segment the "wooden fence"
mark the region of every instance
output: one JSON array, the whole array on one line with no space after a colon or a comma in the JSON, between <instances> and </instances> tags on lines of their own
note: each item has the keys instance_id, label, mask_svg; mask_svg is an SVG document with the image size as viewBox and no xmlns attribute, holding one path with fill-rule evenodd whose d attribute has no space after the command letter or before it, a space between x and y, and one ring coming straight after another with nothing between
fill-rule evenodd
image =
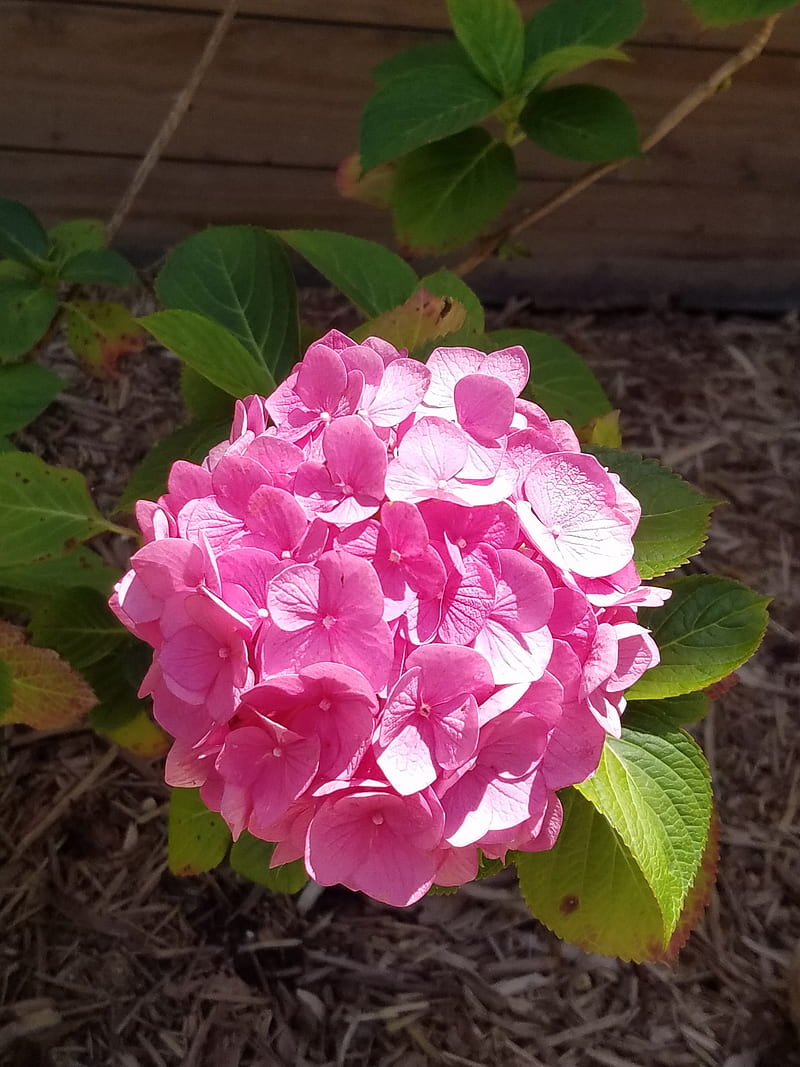
<instances>
[{"instance_id":1,"label":"wooden fence","mask_svg":"<svg viewBox=\"0 0 800 1067\"><path fill-rule=\"evenodd\" d=\"M530 234L531 257L489 271L495 283L527 288L541 301L640 303L666 296L709 306L794 306L800 297L800 9L781 18L768 51L654 151L548 218ZM356 146L359 112L371 88L370 69L398 49L439 36L446 24L444 0L243 0L241 10L191 108L139 199L119 239L129 247L159 249L210 222L258 222L272 226L321 226L385 238L390 234L387 215L339 197L333 184L336 165ZM50 220L81 214L108 216L204 45L218 12L215 0L0 0L0 194L24 200ZM596 65L590 78L616 89L631 102L645 131L675 102L719 65L755 29L701 30L679 0L648 0L648 21L629 50L634 63ZM578 172L577 166L554 159L530 146L521 159L522 186L511 208L542 201Z\"/></svg>"}]
</instances>

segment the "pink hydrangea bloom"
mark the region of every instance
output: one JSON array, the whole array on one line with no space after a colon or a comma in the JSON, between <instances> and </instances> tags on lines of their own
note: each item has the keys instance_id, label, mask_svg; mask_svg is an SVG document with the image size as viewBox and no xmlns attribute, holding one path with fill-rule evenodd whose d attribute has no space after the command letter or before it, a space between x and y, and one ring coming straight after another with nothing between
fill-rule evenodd
<instances>
[{"instance_id":1,"label":"pink hydrangea bloom","mask_svg":"<svg viewBox=\"0 0 800 1067\"><path fill-rule=\"evenodd\" d=\"M244 831L275 843L273 865L300 859L321 885L342 884L393 905L413 904L434 884L457 885L476 877L481 856L504 859L508 851L549 849L558 837L562 814L556 790L583 781L596 770L607 735L619 736L626 691L658 659L658 649L636 618L638 607L662 604L667 592L642 586L633 561L632 537L641 515L637 500L594 457L582 454L573 430L520 396L529 374L528 356L518 346L488 354L465 348L439 348L424 366L376 337L358 344L335 330L314 344L273 396L237 402L230 439L215 447L202 465L175 463L164 497L136 506L145 542L112 597L112 608L127 627L154 648L153 663L141 687L153 697L155 718L176 739L166 764L167 781L178 787L200 787L205 804L221 813L235 837Z\"/></svg>"}]
</instances>

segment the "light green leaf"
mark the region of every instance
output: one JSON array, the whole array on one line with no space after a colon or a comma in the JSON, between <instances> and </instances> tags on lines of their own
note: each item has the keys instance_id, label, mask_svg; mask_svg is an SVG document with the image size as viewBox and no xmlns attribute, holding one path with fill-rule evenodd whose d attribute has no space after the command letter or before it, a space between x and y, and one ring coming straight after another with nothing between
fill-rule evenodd
<instances>
[{"instance_id":1,"label":"light green leaf","mask_svg":"<svg viewBox=\"0 0 800 1067\"><path fill-rule=\"evenodd\" d=\"M634 34L644 18L644 8L641 0L560 0L552 0L532 17L526 27L525 69L542 56L567 47L584 45L605 48L617 45Z\"/></svg>"},{"instance_id":2,"label":"light green leaf","mask_svg":"<svg viewBox=\"0 0 800 1067\"><path fill-rule=\"evenodd\" d=\"M138 354L143 348L147 338L144 331L128 309L121 304L114 302L83 300L72 300L66 306L67 341L71 350L84 368L100 379L115 375L118 360L124 356Z\"/></svg>"},{"instance_id":3,"label":"light green leaf","mask_svg":"<svg viewBox=\"0 0 800 1067\"><path fill-rule=\"evenodd\" d=\"M607 468L619 475L623 484L639 501L642 507L642 517L634 537L634 559L641 578L647 580L661 575L683 564L699 552L706 540L711 512L718 502L704 495L676 474L655 461L622 450L589 446L583 450L593 454Z\"/></svg>"},{"instance_id":4,"label":"light green leaf","mask_svg":"<svg viewBox=\"0 0 800 1067\"><path fill-rule=\"evenodd\" d=\"M171 739L154 721L146 709L138 701L127 706L97 705L89 714L89 722L95 732L137 756L146 759L157 759L166 754L171 744Z\"/></svg>"},{"instance_id":5,"label":"light green leaf","mask_svg":"<svg viewBox=\"0 0 800 1067\"><path fill-rule=\"evenodd\" d=\"M699 721L707 714L710 704L709 697L703 692L695 692L679 696L650 701L628 701L625 711L625 721L631 716L636 717L642 714L648 714L657 713L663 721L671 724L676 727L688 725Z\"/></svg>"},{"instance_id":6,"label":"light green leaf","mask_svg":"<svg viewBox=\"0 0 800 1067\"><path fill-rule=\"evenodd\" d=\"M117 529L100 514L89 495L85 480L77 471L49 466L35 455L18 452L0 453L0 560L5 568L62 556L70 543L86 541L102 531Z\"/></svg>"},{"instance_id":7,"label":"light green leaf","mask_svg":"<svg viewBox=\"0 0 800 1067\"><path fill-rule=\"evenodd\" d=\"M241 398L251 394L269 395L275 389L275 382L266 366L256 359L229 330L212 320L194 312L183 310L165 310L138 320L158 341L213 384L235 397Z\"/></svg>"},{"instance_id":8,"label":"light green leaf","mask_svg":"<svg viewBox=\"0 0 800 1067\"><path fill-rule=\"evenodd\" d=\"M396 77L421 68L439 65L450 66L457 64L471 71L470 61L459 44L453 40L443 40L417 45L394 54L373 68L372 75L377 84L381 86Z\"/></svg>"},{"instance_id":9,"label":"light green leaf","mask_svg":"<svg viewBox=\"0 0 800 1067\"><path fill-rule=\"evenodd\" d=\"M462 132L412 152L399 162L395 178L393 201L393 216L398 239L416 251L444 252L464 244L480 233L502 210L518 184L513 151L505 144L495 141L484 128L473 127Z\"/></svg>"},{"instance_id":10,"label":"light green leaf","mask_svg":"<svg viewBox=\"0 0 800 1067\"><path fill-rule=\"evenodd\" d=\"M308 881L308 875L301 860L271 868L269 864L276 845L261 840L244 831L232 846L229 859L232 869L245 878L257 884L279 893L293 894L299 892Z\"/></svg>"},{"instance_id":11,"label":"light green leaf","mask_svg":"<svg viewBox=\"0 0 800 1067\"><path fill-rule=\"evenodd\" d=\"M687 733L659 716L655 707L653 711L624 713L622 737L607 739L597 773L576 788L609 823L629 850L634 861L642 872L660 908L664 921L663 947L667 944L677 925L687 895L693 883L705 850L712 807L709 766L699 747Z\"/></svg>"},{"instance_id":12,"label":"light green leaf","mask_svg":"<svg viewBox=\"0 0 800 1067\"><path fill-rule=\"evenodd\" d=\"M516 0L447 0L448 13L457 38L477 70L487 82L505 96L511 95L517 87L522 71L525 42L522 18Z\"/></svg>"},{"instance_id":13,"label":"light green leaf","mask_svg":"<svg viewBox=\"0 0 800 1067\"><path fill-rule=\"evenodd\" d=\"M650 700L676 696L707 688L741 666L758 648L766 628L768 599L760 596L734 580L717 576L695 575L661 583L673 593L665 605L656 609L639 609L638 621L650 630L660 650L661 662L647 672L627 693L632 700Z\"/></svg>"},{"instance_id":14,"label":"light green leaf","mask_svg":"<svg viewBox=\"0 0 800 1067\"><path fill-rule=\"evenodd\" d=\"M34 420L64 388L65 383L59 376L43 367L29 363L0 367L0 434L5 435L15 432Z\"/></svg>"},{"instance_id":15,"label":"light green leaf","mask_svg":"<svg viewBox=\"0 0 800 1067\"><path fill-rule=\"evenodd\" d=\"M599 61L611 61L630 62L630 57L617 48L581 44L567 46L542 55L535 59L525 71L523 87L526 91L542 85L552 78L563 76L592 63Z\"/></svg>"},{"instance_id":16,"label":"light green leaf","mask_svg":"<svg viewBox=\"0 0 800 1067\"><path fill-rule=\"evenodd\" d=\"M488 335L493 350L520 344L528 354L531 366L531 378L524 394L543 408L552 419L566 419L575 429L587 425L593 417L611 412L613 407L595 376L578 353L556 338L538 331L519 329L507 329L493 332Z\"/></svg>"},{"instance_id":17,"label":"light green leaf","mask_svg":"<svg viewBox=\"0 0 800 1067\"><path fill-rule=\"evenodd\" d=\"M296 288L284 248L272 234L263 228L247 226L223 226L209 228L183 242L169 256L156 281L156 292L165 308L197 313L227 329L254 359L268 369L272 378L279 381L299 358L298 327Z\"/></svg>"},{"instance_id":18,"label":"light green leaf","mask_svg":"<svg viewBox=\"0 0 800 1067\"><path fill-rule=\"evenodd\" d=\"M401 304L411 296L418 284L418 276L412 267L393 252L378 243L338 232L322 230L286 230L275 232L291 247L312 265L328 281L338 289L366 316L373 317Z\"/></svg>"},{"instance_id":19,"label":"light green leaf","mask_svg":"<svg viewBox=\"0 0 800 1067\"><path fill-rule=\"evenodd\" d=\"M635 117L626 103L613 91L598 86L586 85L570 85L534 94L524 108L520 116L520 126L528 137L543 149L561 157L586 162L599 162L635 156L640 152L639 135Z\"/></svg>"},{"instance_id":20,"label":"light green leaf","mask_svg":"<svg viewBox=\"0 0 800 1067\"><path fill-rule=\"evenodd\" d=\"M230 394L220 389L188 365L182 364L181 368L180 387L181 396L186 409L193 419L208 422L221 423L232 420L234 401Z\"/></svg>"},{"instance_id":21,"label":"light green leaf","mask_svg":"<svg viewBox=\"0 0 800 1067\"><path fill-rule=\"evenodd\" d=\"M114 583L119 577L119 572L105 565L100 556L89 548L80 546L65 555L33 563L10 565L0 565L0 588L19 590L40 595L51 595L53 589L83 587L92 588L108 596Z\"/></svg>"},{"instance_id":22,"label":"light green leaf","mask_svg":"<svg viewBox=\"0 0 800 1067\"><path fill-rule=\"evenodd\" d=\"M130 511L139 499L155 500L166 491L167 478L173 462L180 459L199 464L205 458L212 447L228 437L231 421L227 418L218 422L199 421L177 429L155 445L134 470L115 508L116 513L124 513Z\"/></svg>"},{"instance_id":23,"label":"light green leaf","mask_svg":"<svg viewBox=\"0 0 800 1067\"><path fill-rule=\"evenodd\" d=\"M459 302L467 310L467 323L470 328L483 333L485 322L484 310L480 300L473 290L457 275L443 268L435 272L427 275L421 279L420 284L427 292L434 296L450 298Z\"/></svg>"},{"instance_id":24,"label":"light green leaf","mask_svg":"<svg viewBox=\"0 0 800 1067\"><path fill-rule=\"evenodd\" d=\"M59 277L65 281L78 284L93 284L125 287L137 284L137 274L131 265L116 251L104 248L83 250L66 260L59 269Z\"/></svg>"},{"instance_id":25,"label":"light green leaf","mask_svg":"<svg viewBox=\"0 0 800 1067\"><path fill-rule=\"evenodd\" d=\"M33 612L29 625L31 639L35 645L53 648L78 670L82 670L109 655L125 641L127 632L112 614L105 596L91 588L59 589Z\"/></svg>"},{"instance_id":26,"label":"light green leaf","mask_svg":"<svg viewBox=\"0 0 800 1067\"><path fill-rule=\"evenodd\" d=\"M170 801L168 823L168 865L171 873L182 877L205 872L217 867L226 855L230 841L230 833L221 816L208 810L203 803L198 789L181 789L172 790Z\"/></svg>"},{"instance_id":27,"label":"light green leaf","mask_svg":"<svg viewBox=\"0 0 800 1067\"><path fill-rule=\"evenodd\" d=\"M0 279L0 363L14 360L28 353L44 336L56 312L58 305L57 295L53 290L13 278Z\"/></svg>"},{"instance_id":28,"label":"light green leaf","mask_svg":"<svg viewBox=\"0 0 800 1067\"><path fill-rule=\"evenodd\" d=\"M488 116L501 102L499 95L469 68L459 63L439 64L413 69L392 78L380 87L368 101L362 117L360 141L361 163L366 170L404 155L422 146L457 133Z\"/></svg>"},{"instance_id":29,"label":"light green leaf","mask_svg":"<svg viewBox=\"0 0 800 1067\"><path fill-rule=\"evenodd\" d=\"M350 333L353 339L360 342L371 336L377 336L387 341L399 349L406 348L415 358L420 358L420 349L428 343L456 333L464 326L467 316L464 306L449 298L435 297L421 287L410 299L400 306L364 323Z\"/></svg>"},{"instance_id":30,"label":"light green leaf","mask_svg":"<svg viewBox=\"0 0 800 1067\"><path fill-rule=\"evenodd\" d=\"M41 267L41 261L47 258L49 244L46 232L34 214L22 204L13 200L0 198L0 256L7 256L22 263Z\"/></svg>"},{"instance_id":31,"label":"light green leaf","mask_svg":"<svg viewBox=\"0 0 800 1067\"><path fill-rule=\"evenodd\" d=\"M48 258L56 267L56 273L65 262L82 252L99 250L105 248L106 238L105 225L98 219L78 219L60 223L48 231L50 249Z\"/></svg>"},{"instance_id":32,"label":"light green leaf","mask_svg":"<svg viewBox=\"0 0 800 1067\"><path fill-rule=\"evenodd\" d=\"M723 26L763 18L795 6L799 0L687 0L688 5L696 16L707 25L718 25Z\"/></svg>"}]
</instances>

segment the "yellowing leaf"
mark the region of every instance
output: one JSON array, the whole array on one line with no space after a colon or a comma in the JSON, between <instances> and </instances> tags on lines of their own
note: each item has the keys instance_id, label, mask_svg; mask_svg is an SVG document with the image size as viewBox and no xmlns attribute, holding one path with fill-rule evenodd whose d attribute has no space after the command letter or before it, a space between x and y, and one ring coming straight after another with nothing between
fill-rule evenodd
<instances>
[{"instance_id":1,"label":"yellowing leaf","mask_svg":"<svg viewBox=\"0 0 800 1067\"><path fill-rule=\"evenodd\" d=\"M218 814L208 810L201 800L199 790L179 788L172 791L170 803L168 825L168 862L170 871L175 875L187 876L211 870L221 862L227 851L230 840L230 834L226 825Z\"/></svg>"},{"instance_id":2,"label":"yellowing leaf","mask_svg":"<svg viewBox=\"0 0 800 1067\"><path fill-rule=\"evenodd\" d=\"M380 208L390 208L395 167L394 163L382 164L365 173L363 173L359 153L353 153L341 162L336 173L336 186L340 195L346 198L356 200Z\"/></svg>"},{"instance_id":3,"label":"yellowing leaf","mask_svg":"<svg viewBox=\"0 0 800 1067\"><path fill-rule=\"evenodd\" d=\"M579 429L576 434L582 444L619 449L622 443L619 419L620 414L619 410L614 410L606 414L593 417L586 426Z\"/></svg>"},{"instance_id":4,"label":"yellowing leaf","mask_svg":"<svg viewBox=\"0 0 800 1067\"><path fill-rule=\"evenodd\" d=\"M116 364L121 357L139 353L143 349L147 334L127 309L118 303L75 300L69 303L66 310L67 338L69 346L82 365L98 378L110 378L116 373Z\"/></svg>"},{"instance_id":5,"label":"yellowing leaf","mask_svg":"<svg viewBox=\"0 0 800 1067\"><path fill-rule=\"evenodd\" d=\"M84 679L51 649L37 648L26 643L23 629L0 621L0 657L11 676L11 700L0 716L0 723L20 723L42 730L59 728L79 721L96 703L95 695Z\"/></svg>"},{"instance_id":6,"label":"yellowing leaf","mask_svg":"<svg viewBox=\"0 0 800 1067\"><path fill-rule=\"evenodd\" d=\"M129 715L114 716L105 708L95 709L103 714L96 716L94 712L90 717L92 727L99 734L106 737L129 752L147 759L154 759L165 755L170 746L170 738L153 720L143 707L138 707Z\"/></svg>"},{"instance_id":7,"label":"yellowing leaf","mask_svg":"<svg viewBox=\"0 0 800 1067\"><path fill-rule=\"evenodd\" d=\"M425 288L420 288L403 304L365 323L351 334L358 342L370 336L380 336L398 348L406 348L412 352L426 342L454 333L465 324L467 317L466 307L449 297L432 296Z\"/></svg>"}]
</instances>

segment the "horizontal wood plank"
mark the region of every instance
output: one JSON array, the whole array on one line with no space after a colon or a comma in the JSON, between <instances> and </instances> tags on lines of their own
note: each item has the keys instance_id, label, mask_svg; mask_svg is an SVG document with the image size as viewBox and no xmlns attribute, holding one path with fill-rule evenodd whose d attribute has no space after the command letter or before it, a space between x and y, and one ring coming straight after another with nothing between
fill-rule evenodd
<instances>
[{"instance_id":1,"label":"horizontal wood plank","mask_svg":"<svg viewBox=\"0 0 800 1067\"><path fill-rule=\"evenodd\" d=\"M142 154L200 52L214 19L206 14L22 0L6 0L0 11L3 62L0 68L0 144L27 149L56 149L104 154ZM356 146L360 110L370 91L373 64L418 39L411 31L372 27L331 26L290 21L246 21L235 24L169 150L172 156L195 160L331 168ZM632 164L625 173L636 181L677 186L751 187L764 190L787 188L796 182L798 61L791 57L771 54L741 73L733 87L705 106L648 160ZM630 100L646 128L717 64L713 53L675 48L634 46L635 63L594 65L592 79L617 89ZM525 177L557 180L573 174L577 168L528 146L520 157Z\"/></svg>"}]
</instances>

